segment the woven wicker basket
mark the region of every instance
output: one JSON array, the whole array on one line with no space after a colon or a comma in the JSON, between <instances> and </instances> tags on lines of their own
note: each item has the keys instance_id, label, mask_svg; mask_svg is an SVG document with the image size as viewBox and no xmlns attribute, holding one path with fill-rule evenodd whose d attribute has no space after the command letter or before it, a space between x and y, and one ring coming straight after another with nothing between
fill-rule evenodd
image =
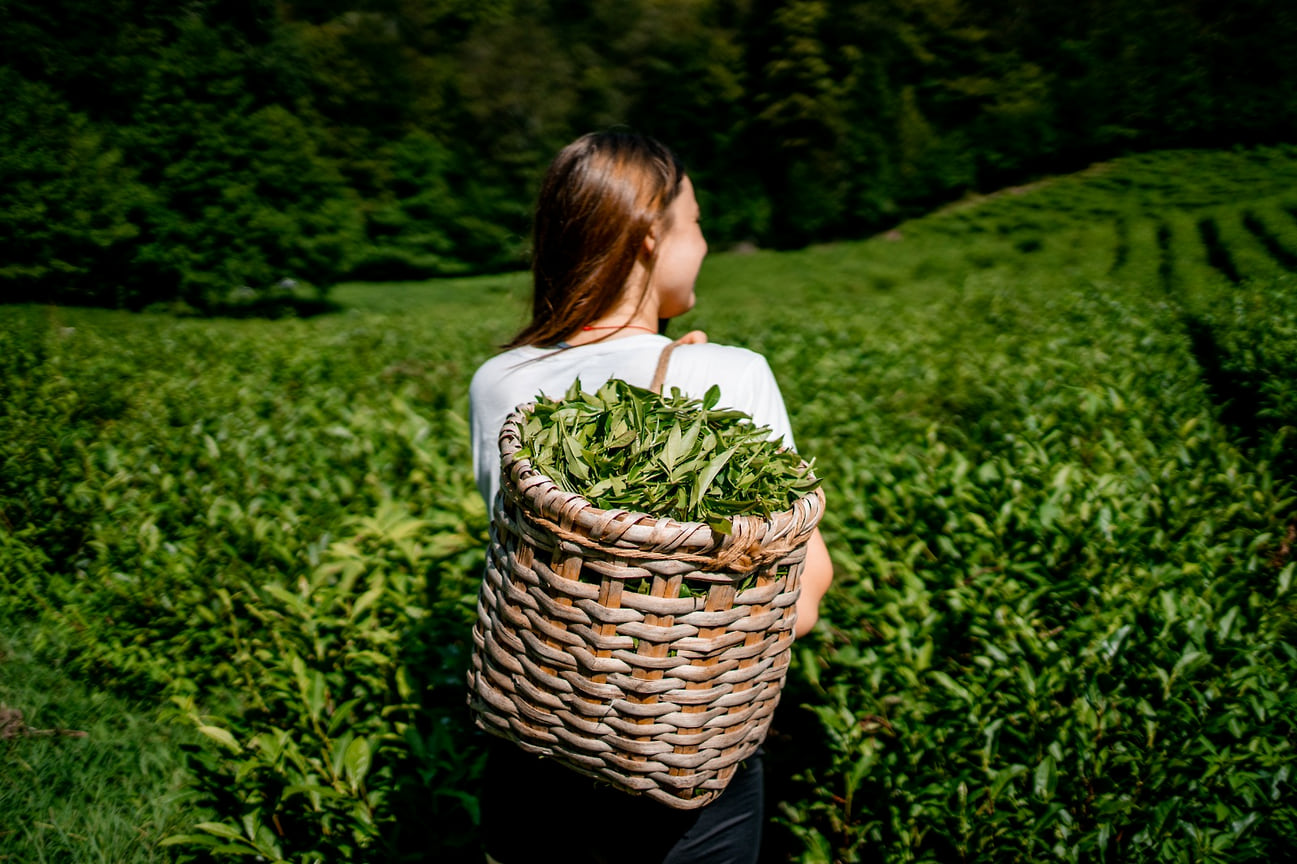
<instances>
[{"instance_id":1,"label":"woven wicker basket","mask_svg":"<svg viewBox=\"0 0 1297 864\"><path fill-rule=\"evenodd\" d=\"M564 491L518 456L521 413L514 413L500 432L502 490L495 507L485 578L480 589L469 690L478 725L532 752L548 755L574 769L680 809L699 808L720 794L741 762L761 746L779 697L789 659L806 543L823 513L824 497L819 489L769 518L737 517L731 535L716 534L707 524L679 522L621 510L599 510L586 499ZM685 583L693 596L679 596Z\"/></svg>"}]
</instances>

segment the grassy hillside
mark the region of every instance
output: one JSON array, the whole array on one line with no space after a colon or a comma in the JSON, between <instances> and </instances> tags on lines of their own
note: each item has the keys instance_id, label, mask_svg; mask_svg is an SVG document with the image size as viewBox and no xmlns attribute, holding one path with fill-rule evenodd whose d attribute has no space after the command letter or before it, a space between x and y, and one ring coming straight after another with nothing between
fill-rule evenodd
<instances>
[{"instance_id":1,"label":"grassy hillside","mask_svg":"<svg viewBox=\"0 0 1297 864\"><path fill-rule=\"evenodd\" d=\"M824 527L839 575L817 630L801 643L771 743L769 861L1273 860L1297 841L1292 772L1297 670L1293 427L1297 427L1297 148L1149 154L951 208L877 238L792 252L714 255L703 266L698 308L675 326L764 352L781 383L802 452L816 457L830 503ZM348 285L335 294L344 311L303 321L199 320L65 308L0 306L0 705L24 712L1 738L0 861L101 860L145 861L259 854L268 860L419 860L428 825L439 839L438 860L477 860L475 790L482 746L464 707L463 673L487 521L470 476L465 396L469 375L524 318L525 276L402 285ZM64 790L61 809L25 778L38 776ZM125 746L137 758L92 761L90 755Z\"/></svg>"}]
</instances>

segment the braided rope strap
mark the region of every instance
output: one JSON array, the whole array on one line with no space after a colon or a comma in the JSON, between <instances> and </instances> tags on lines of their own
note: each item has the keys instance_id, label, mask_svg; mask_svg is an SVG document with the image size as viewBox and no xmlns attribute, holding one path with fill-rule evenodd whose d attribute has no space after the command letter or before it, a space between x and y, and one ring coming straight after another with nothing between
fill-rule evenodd
<instances>
[{"instance_id":1,"label":"braided rope strap","mask_svg":"<svg viewBox=\"0 0 1297 864\"><path fill-rule=\"evenodd\" d=\"M703 523L674 521L623 510L604 510L561 488L518 455L524 406L507 419L500 436L502 488L494 508L488 561L479 597L468 689L478 725L532 752L550 756L574 769L682 810L703 806L722 792L741 761L755 752L767 733L788 666L806 544L824 512L824 494L818 489L771 517L735 517L731 534L721 535Z\"/></svg>"}]
</instances>

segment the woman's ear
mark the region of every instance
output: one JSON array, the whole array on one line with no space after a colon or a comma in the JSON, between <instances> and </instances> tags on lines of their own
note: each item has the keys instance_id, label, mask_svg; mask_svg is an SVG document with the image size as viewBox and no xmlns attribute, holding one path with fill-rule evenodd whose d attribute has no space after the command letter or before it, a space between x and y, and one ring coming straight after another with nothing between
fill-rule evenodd
<instances>
[{"instance_id":1,"label":"woman's ear","mask_svg":"<svg viewBox=\"0 0 1297 864\"><path fill-rule=\"evenodd\" d=\"M647 257L652 257L656 247L658 228L658 224L656 221L649 229L644 238L642 245L642 252Z\"/></svg>"}]
</instances>

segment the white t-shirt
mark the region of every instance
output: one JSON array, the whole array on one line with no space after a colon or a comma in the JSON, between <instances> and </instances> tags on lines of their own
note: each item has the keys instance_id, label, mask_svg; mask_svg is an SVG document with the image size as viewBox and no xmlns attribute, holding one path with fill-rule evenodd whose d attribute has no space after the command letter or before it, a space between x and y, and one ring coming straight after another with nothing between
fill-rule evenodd
<instances>
[{"instance_id":1,"label":"white t-shirt","mask_svg":"<svg viewBox=\"0 0 1297 864\"><path fill-rule=\"evenodd\" d=\"M562 350L524 345L489 359L475 372L470 388L470 414L474 469L478 488L490 511L499 485L498 434L506 418L520 404L534 401L538 394L560 399L577 378L589 393L611 378L619 378L639 387L649 387L661 353L671 340L658 334L639 334ZM795 447L786 409L776 381L764 357L744 348L707 343L699 345L683 344L673 350L662 390L667 393L675 386L688 396L701 399L713 384L721 387L718 407L738 409L752 416L757 425L770 427L772 440L781 439L788 448Z\"/></svg>"}]
</instances>

